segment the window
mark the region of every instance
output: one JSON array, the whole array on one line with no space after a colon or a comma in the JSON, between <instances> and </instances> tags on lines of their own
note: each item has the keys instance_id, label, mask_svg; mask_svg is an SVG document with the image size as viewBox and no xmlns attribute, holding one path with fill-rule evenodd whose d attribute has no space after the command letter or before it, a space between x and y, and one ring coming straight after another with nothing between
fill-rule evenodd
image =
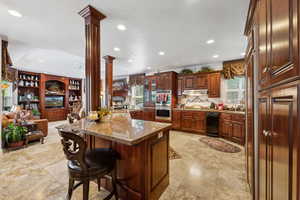
<instances>
[{"instance_id":1,"label":"window","mask_svg":"<svg viewBox=\"0 0 300 200\"><path fill-rule=\"evenodd\" d=\"M226 90L226 103L231 104L243 104L245 99L245 77L236 77L233 79L225 80Z\"/></svg>"}]
</instances>

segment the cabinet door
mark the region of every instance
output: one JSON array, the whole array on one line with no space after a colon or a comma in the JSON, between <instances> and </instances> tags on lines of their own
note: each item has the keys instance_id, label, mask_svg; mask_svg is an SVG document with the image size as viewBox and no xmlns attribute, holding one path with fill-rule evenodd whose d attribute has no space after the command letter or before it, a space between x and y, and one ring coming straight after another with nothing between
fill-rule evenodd
<instances>
[{"instance_id":1,"label":"cabinet door","mask_svg":"<svg viewBox=\"0 0 300 200\"><path fill-rule=\"evenodd\" d=\"M190 90L194 89L194 76L192 75L190 76L185 76L184 79L184 89L186 90Z\"/></svg>"},{"instance_id":2,"label":"cabinet door","mask_svg":"<svg viewBox=\"0 0 300 200\"><path fill-rule=\"evenodd\" d=\"M268 59L267 48L268 50L267 41L267 8L268 10L267 0L262 0L258 1L258 16L259 20L258 33L258 53L259 59L258 76L258 80L260 87L260 88L264 88L267 85L269 67L268 64Z\"/></svg>"},{"instance_id":3,"label":"cabinet door","mask_svg":"<svg viewBox=\"0 0 300 200\"><path fill-rule=\"evenodd\" d=\"M269 129L268 120L268 100L269 100L268 96L264 95L258 99L258 146L259 158L258 162L259 166L258 168L259 188L259 200L267 200L269 199L267 185L267 174L268 158L267 154L268 154L267 138L264 133Z\"/></svg>"},{"instance_id":4,"label":"cabinet door","mask_svg":"<svg viewBox=\"0 0 300 200\"><path fill-rule=\"evenodd\" d=\"M173 110L172 117L172 124L174 129L180 129L181 127L181 111L177 110Z\"/></svg>"},{"instance_id":5,"label":"cabinet door","mask_svg":"<svg viewBox=\"0 0 300 200\"><path fill-rule=\"evenodd\" d=\"M247 167L247 171L248 183L249 183L252 194L254 194L254 75L253 70L254 70L253 66L254 60L254 54L250 53L250 57L247 63L246 72L246 94L247 92L246 98L247 104L246 102L247 108L247 113L246 111L247 119L246 124L247 130L247 141L246 145Z\"/></svg>"},{"instance_id":6,"label":"cabinet door","mask_svg":"<svg viewBox=\"0 0 300 200\"><path fill-rule=\"evenodd\" d=\"M177 84L178 84L177 89L178 87L177 94L179 96L181 96L183 91L183 78L182 77L178 77Z\"/></svg>"},{"instance_id":7,"label":"cabinet door","mask_svg":"<svg viewBox=\"0 0 300 200\"><path fill-rule=\"evenodd\" d=\"M204 112L193 112L193 126L192 126L194 130L194 131L198 132L202 132L204 133L206 129L206 113Z\"/></svg>"},{"instance_id":8,"label":"cabinet door","mask_svg":"<svg viewBox=\"0 0 300 200\"><path fill-rule=\"evenodd\" d=\"M193 121L192 112L188 111L183 111L181 115L181 120L182 118L181 125L182 130L191 131L193 131Z\"/></svg>"},{"instance_id":9,"label":"cabinet door","mask_svg":"<svg viewBox=\"0 0 300 200\"><path fill-rule=\"evenodd\" d=\"M232 124L232 140L242 145L244 145L245 140L244 127L244 123L240 122L237 122L233 121Z\"/></svg>"},{"instance_id":10,"label":"cabinet door","mask_svg":"<svg viewBox=\"0 0 300 200\"><path fill-rule=\"evenodd\" d=\"M207 89L208 85L207 74L197 74L199 75L195 75L194 84L194 89Z\"/></svg>"},{"instance_id":11,"label":"cabinet door","mask_svg":"<svg viewBox=\"0 0 300 200\"><path fill-rule=\"evenodd\" d=\"M149 121L155 121L155 110L151 108L145 108L143 112L143 119Z\"/></svg>"},{"instance_id":12,"label":"cabinet door","mask_svg":"<svg viewBox=\"0 0 300 200\"><path fill-rule=\"evenodd\" d=\"M297 186L297 177L296 173L299 167L297 164L297 152L299 140L298 134L299 128L298 126L299 122L297 118L297 113L299 102L297 101L298 91L296 86L290 86L285 88L275 89L272 92L271 96L270 109L271 127L269 135L270 139L270 148L269 157L270 164L269 169L270 171L268 180L270 180L270 196L272 200L280 200L284 199L289 200L296 199L296 194L299 189Z\"/></svg>"},{"instance_id":13,"label":"cabinet door","mask_svg":"<svg viewBox=\"0 0 300 200\"><path fill-rule=\"evenodd\" d=\"M211 98L216 98L220 97L220 73L212 73L208 75L208 96Z\"/></svg>"},{"instance_id":14,"label":"cabinet door","mask_svg":"<svg viewBox=\"0 0 300 200\"><path fill-rule=\"evenodd\" d=\"M231 121L225 120L223 122L223 131L222 136L225 138L231 138L232 132L232 125Z\"/></svg>"},{"instance_id":15,"label":"cabinet door","mask_svg":"<svg viewBox=\"0 0 300 200\"><path fill-rule=\"evenodd\" d=\"M298 20L293 20L298 18L297 14L298 2L300 1L294 0L270 0L269 23L268 29L270 30L268 34L269 38L270 62L270 80L271 84L273 84L280 81L284 81L285 79L294 77L299 75L299 69L297 60L298 56L297 46L298 44L298 31L297 26Z\"/></svg>"}]
</instances>

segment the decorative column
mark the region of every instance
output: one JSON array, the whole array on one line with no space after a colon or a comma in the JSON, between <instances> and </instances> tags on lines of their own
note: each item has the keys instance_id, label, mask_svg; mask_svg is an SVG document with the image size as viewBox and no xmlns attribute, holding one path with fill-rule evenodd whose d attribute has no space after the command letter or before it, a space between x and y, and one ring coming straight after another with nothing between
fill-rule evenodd
<instances>
[{"instance_id":1,"label":"decorative column","mask_svg":"<svg viewBox=\"0 0 300 200\"><path fill-rule=\"evenodd\" d=\"M113 88L112 89L113 81L113 60L116 58L108 55L103 57L105 60L105 84L106 82L105 91L105 101L108 108L110 108L112 106L112 102Z\"/></svg>"},{"instance_id":2,"label":"decorative column","mask_svg":"<svg viewBox=\"0 0 300 200\"><path fill-rule=\"evenodd\" d=\"M100 73L101 75L100 50L100 21L106 17L106 16L91 6L89 5L78 13L85 19L85 37L86 41L85 70L85 74L86 78L85 82L86 102L86 112L88 113L89 111L96 110L101 106L100 96L101 88L101 80Z\"/></svg>"}]
</instances>

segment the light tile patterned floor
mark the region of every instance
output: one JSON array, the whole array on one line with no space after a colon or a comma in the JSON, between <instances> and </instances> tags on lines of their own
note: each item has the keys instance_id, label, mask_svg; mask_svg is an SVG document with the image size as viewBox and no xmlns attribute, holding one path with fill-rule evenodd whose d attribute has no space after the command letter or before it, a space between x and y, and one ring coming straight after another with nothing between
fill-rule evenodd
<instances>
[{"instance_id":1,"label":"light tile patterned floor","mask_svg":"<svg viewBox=\"0 0 300 200\"><path fill-rule=\"evenodd\" d=\"M232 154L228 153L223 153L212 149L199 141L199 137L206 137L182 132L171 131L171 136L170 141L171 145L183 158L170 161L170 185L161 197L162 200L251 200L246 181L244 151ZM0 200L64 200L66 195L67 187L68 175L66 167L66 161L63 154L58 134L54 127L64 122L49 123L49 135L43 145L36 143L27 148L12 152L0 154ZM102 199L106 192L98 193L96 184L91 184L90 189L90 200ZM81 200L82 191L80 187L74 193L73 200Z\"/></svg>"}]
</instances>

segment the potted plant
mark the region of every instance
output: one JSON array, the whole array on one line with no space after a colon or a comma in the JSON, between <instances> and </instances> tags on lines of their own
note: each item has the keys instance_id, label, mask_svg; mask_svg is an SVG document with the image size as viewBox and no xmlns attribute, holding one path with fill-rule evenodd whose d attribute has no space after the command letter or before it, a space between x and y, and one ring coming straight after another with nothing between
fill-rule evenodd
<instances>
[{"instance_id":1,"label":"potted plant","mask_svg":"<svg viewBox=\"0 0 300 200\"><path fill-rule=\"evenodd\" d=\"M32 114L34 118L35 119L40 119L40 117L41 113L36 109L34 109L32 110Z\"/></svg>"},{"instance_id":2,"label":"potted plant","mask_svg":"<svg viewBox=\"0 0 300 200\"><path fill-rule=\"evenodd\" d=\"M27 132L27 128L20 126L15 125L12 123L8 125L8 127L3 130L2 134L2 138L4 141L8 146L9 147L18 147L23 146L25 140L25 136Z\"/></svg>"}]
</instances>

